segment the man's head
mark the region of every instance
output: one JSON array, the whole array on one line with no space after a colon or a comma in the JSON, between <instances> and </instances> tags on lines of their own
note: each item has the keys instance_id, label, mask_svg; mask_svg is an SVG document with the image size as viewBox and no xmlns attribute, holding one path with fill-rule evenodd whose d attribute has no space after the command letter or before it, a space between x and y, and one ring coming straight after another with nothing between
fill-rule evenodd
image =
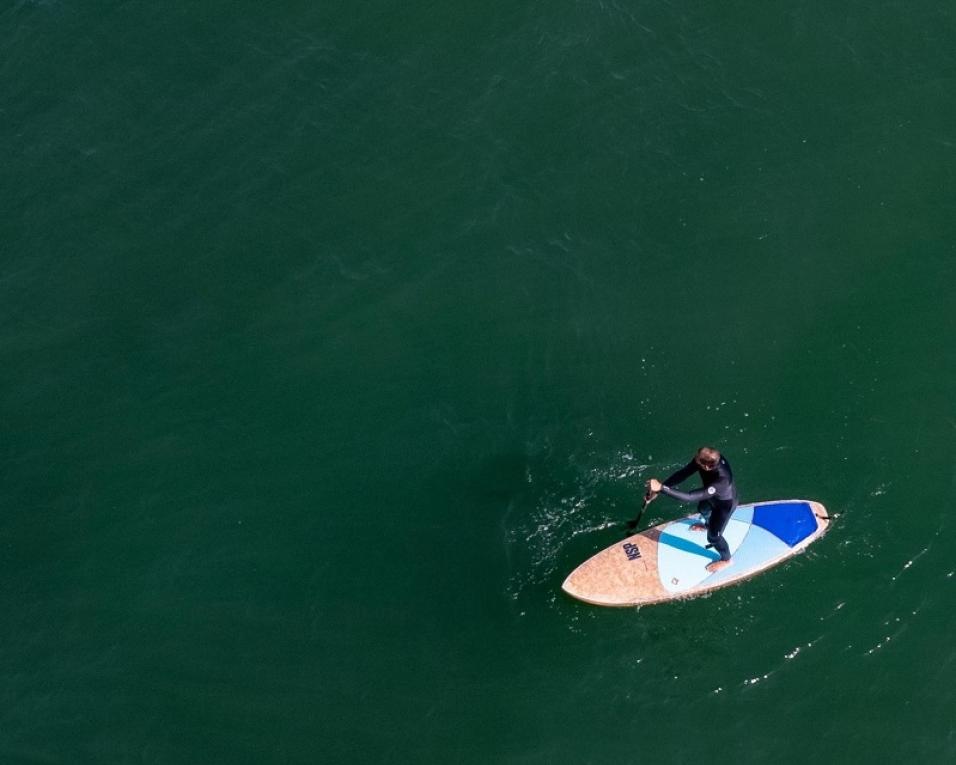
<instances>
[{"instance_id":1,"label":"man's head","mask_svg":"<svg viewBox=\"0 0 956 765\"><path fill-rule=\"evenodd\" d=\"M700 468L707 471L714 470L717 466L721 456L718 450L713 447L705 446L699 449L695 457L695 461Z\"/></svg>"}]
</instances>

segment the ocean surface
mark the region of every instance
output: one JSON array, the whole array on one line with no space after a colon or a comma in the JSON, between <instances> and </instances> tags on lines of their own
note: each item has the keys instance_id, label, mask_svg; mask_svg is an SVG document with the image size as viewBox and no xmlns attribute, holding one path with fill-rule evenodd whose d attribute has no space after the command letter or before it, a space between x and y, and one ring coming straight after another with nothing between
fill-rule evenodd
<instances>
[{"instance_id":1,"label":"ocean surface","mask_svg":"<svg viewBox=\"0 0 956 765\"><path fill-rule=\"evenodd\" d=\"M956 405L956 6L937 0L768 3L661 0L245 2L11 0L0 13L0 763L142 764L631 763L950 763L956 761ZM798 497L822 501L836 518L825 538L781 567L708 597L636 609L600 609L566 598L559 585L574 566L620 538L649 477L664 477L703 444L718 446L734 465L742 501ZM663 497L644 516L649 526L689 511Z\"/></svg>"}]
</instances>

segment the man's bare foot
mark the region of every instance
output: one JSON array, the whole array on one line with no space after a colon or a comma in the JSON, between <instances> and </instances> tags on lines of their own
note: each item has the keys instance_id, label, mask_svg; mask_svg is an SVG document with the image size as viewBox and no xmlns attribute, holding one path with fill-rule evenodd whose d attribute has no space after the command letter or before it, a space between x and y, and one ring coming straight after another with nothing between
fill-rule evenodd
<instances>
[{"instance_id":1,"label":"man's bare foot","mask_svg":"<svg viewBox=\"0 0 956 765\"><path fill-rule=\"evenodd\" d=\"M690 531L698 532L707 530L707 525L699 523L695 523L690 526Z\"/></svg>"},{"instance_id":2,"label":"man's bare foot","mask_svg":"<svg viewBox=\"0 0 956 765\"><path fill-rule=\"evenodd\" d=\"M732 558L727 560L717 560L712 562L706 566L706 570L712 573L716 572L731 565L732 565Z\"/></svg>"}]
</instances>

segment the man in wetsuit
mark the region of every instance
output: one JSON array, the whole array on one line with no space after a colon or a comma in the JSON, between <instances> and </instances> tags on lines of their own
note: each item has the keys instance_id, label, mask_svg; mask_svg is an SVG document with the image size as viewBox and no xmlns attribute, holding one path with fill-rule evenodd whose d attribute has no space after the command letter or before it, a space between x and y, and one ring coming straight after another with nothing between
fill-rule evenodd
<instances>
[{"instance_id":1,"label":"man in wetsuit","mask_svg":"<svg viewBox=\"0 0 956 765\"><path fill-rule=\"evenodd\" d=\"M720 554L720 559L712 562L706 567L708 571L715 572L731 564L731 556L728 544L723 536L723 531L737 505L737 493L731 468L725 457L712 447L701 447L691 462L661 482L653 478L648 481L649 496L653 498L657 493L663 493L682 502L698 502L698 510L706 520L706 524L695 523L690 529L697 531L707 530L707 542ZM687 493L672 488L696 473L700 475L703 485L700 489Z\"/></svg>"}]
</instances>

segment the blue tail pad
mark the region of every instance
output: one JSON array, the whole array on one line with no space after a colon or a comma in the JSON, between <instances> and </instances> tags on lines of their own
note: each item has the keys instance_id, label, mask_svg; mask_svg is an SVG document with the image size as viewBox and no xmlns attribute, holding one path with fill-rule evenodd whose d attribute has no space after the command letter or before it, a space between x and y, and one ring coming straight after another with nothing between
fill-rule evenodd
<instances>
[{"instance_id":1,"label":"blue tail pad","mask_svg":"<svg viewBox=\"0 0 956 765\"><path fill-rule=\"evenodd\" d=\"M754 508L752 523L770 532L792 547L816 531L817 525L815 517L809 504L805 502L781 502L758 505Z\"/></svg>"}]
</instances>

